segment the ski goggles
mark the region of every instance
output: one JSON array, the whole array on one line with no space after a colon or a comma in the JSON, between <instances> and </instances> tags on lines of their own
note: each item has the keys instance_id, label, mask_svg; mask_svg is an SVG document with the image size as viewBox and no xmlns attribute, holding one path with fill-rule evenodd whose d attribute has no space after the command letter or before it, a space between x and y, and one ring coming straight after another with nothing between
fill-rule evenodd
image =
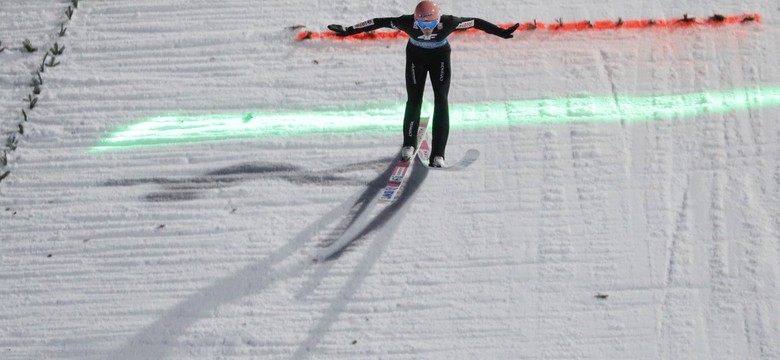
<instances>
[{"instance_id":1,"label":"ski goggles","mask_svg":"<svg viewBox=\"0 0 780 360\"><path fill-rule=\"evenodd\" d=\"M416 20L417 25L419 28L424 30L427 29L433 30L439 23L439 20L425 21Z\"/></svg>"}]
</instances>

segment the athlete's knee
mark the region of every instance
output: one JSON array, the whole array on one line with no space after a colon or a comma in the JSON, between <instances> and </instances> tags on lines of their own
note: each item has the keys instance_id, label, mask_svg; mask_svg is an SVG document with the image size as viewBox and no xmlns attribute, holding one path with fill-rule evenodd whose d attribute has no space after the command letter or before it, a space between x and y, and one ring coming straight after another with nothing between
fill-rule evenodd
<instances>
[{"instance_id":1,"label":"athlete's knee","mask_svg":"<svg viewBox=\"0 0 780 360\"><path fill-rule=\"evenodd\" d=\"M435 91L434 96L434 102L435 106L443 107L447 107L448 105L448 95L445 93L436 93Z\"/></svg>"},{"instance_id":2,"label":"athlete's knee","mask_svg":"<svg viewBox=\"0 0 780 360\"><path fill-rule=\"evenodd\" d=\"M423 97L421 96L415 96L411 94L407 96L407 107L410 108L420 108L422 105L423 101Z\"/></svg>"}]
</instances>

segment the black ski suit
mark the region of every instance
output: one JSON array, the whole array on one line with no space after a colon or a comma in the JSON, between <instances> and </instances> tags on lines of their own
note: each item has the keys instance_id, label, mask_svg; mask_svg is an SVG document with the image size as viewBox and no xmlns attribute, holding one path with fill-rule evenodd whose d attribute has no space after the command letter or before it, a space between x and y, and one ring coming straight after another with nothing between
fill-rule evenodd
<instances>
[{"instance_id":1,"label":"black ski suit","mask_svg":"<svg viewBox=\"0 0 780 360\"><path fill-rule=\"evenodd\" d=\"M453 32L475 28L484 32L505 38L511 38L518 25L505 29L479 18L465 18L448 15L442 15L439 24L428 36L418 27L413 14L397 17L375 18L344 29L337 25L330 26L338 35L347 36L383 28L392 28L405 32L410 38L406 48L406 64L405 71L407 94L408 95L403 123L404 146L417 146L416 140L427 74L430 74L434 97L434 102L431 159L438 155L444 157L449 131L448 93L450 88L451 70L450 56L451 50L447 37Z\"/></svg>"}]
</instances>

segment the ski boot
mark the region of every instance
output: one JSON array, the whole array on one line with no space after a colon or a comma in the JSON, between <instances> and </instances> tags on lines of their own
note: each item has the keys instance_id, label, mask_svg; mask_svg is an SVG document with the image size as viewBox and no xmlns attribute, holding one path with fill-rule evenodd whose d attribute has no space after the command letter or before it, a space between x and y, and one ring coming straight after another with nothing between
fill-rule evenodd
<instances>
[{"instance_id":1,"label":"ski boot","mask_svg":"<svg viewBox=\"0 0 780 360\"><path fill-rule=\"evenodd\" d=\"M413 146L404 146L401 151L401 155L400 159L405 162L410 160L414 155L415 151L415 147Z\"/></svg>"},{"instance_id":2,"label":"ski boot","mask_svg":"<svg viewBox=\"0 0 780 360\"><path fill-rule=\"evenodd\" d=\"M431 159L429 163L429 167L441 168L445 166L444 156L436 156Z\"/></svg>"}]
</instances>

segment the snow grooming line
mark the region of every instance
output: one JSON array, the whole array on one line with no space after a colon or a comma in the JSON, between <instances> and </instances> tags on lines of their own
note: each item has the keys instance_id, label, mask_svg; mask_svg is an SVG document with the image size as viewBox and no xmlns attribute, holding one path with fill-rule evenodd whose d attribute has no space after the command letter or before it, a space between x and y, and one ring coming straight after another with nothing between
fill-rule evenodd
<instances>
[{"instance_id":1,"label":"snow grooming line","mask_svg":"<svg viewBox=\"0 0 780 360\"><path fill-rule=\"evenodd\" d=\"M682 18L675 18L667 20L654 19L632 20L624 20L620 18L616 20L600 20L595 22L586 20L565 23L561 18L550 24L534 21L521 24L517 31L541 31L560 32L583 31L599 31L625 29L667 29L686 28L702 26L721 26L729 24L740 24L760 22L762 17L756 13L731 16L725 16L717 14L707 18L700 18L690 17L685 13ZM300 33L296 36L296 41L319 39L328 40L378 40L408 38L406 34L400 31L373 31L345 37L339 37L332 31L320 32L305 31ZM478 34L479 30L472 29L454 33L452 35L469 34ZM515 23L499 24L503 28L508 28ZM304 26L296 26L295 29L300 29Z\"/></svg>"}]
</instances>

